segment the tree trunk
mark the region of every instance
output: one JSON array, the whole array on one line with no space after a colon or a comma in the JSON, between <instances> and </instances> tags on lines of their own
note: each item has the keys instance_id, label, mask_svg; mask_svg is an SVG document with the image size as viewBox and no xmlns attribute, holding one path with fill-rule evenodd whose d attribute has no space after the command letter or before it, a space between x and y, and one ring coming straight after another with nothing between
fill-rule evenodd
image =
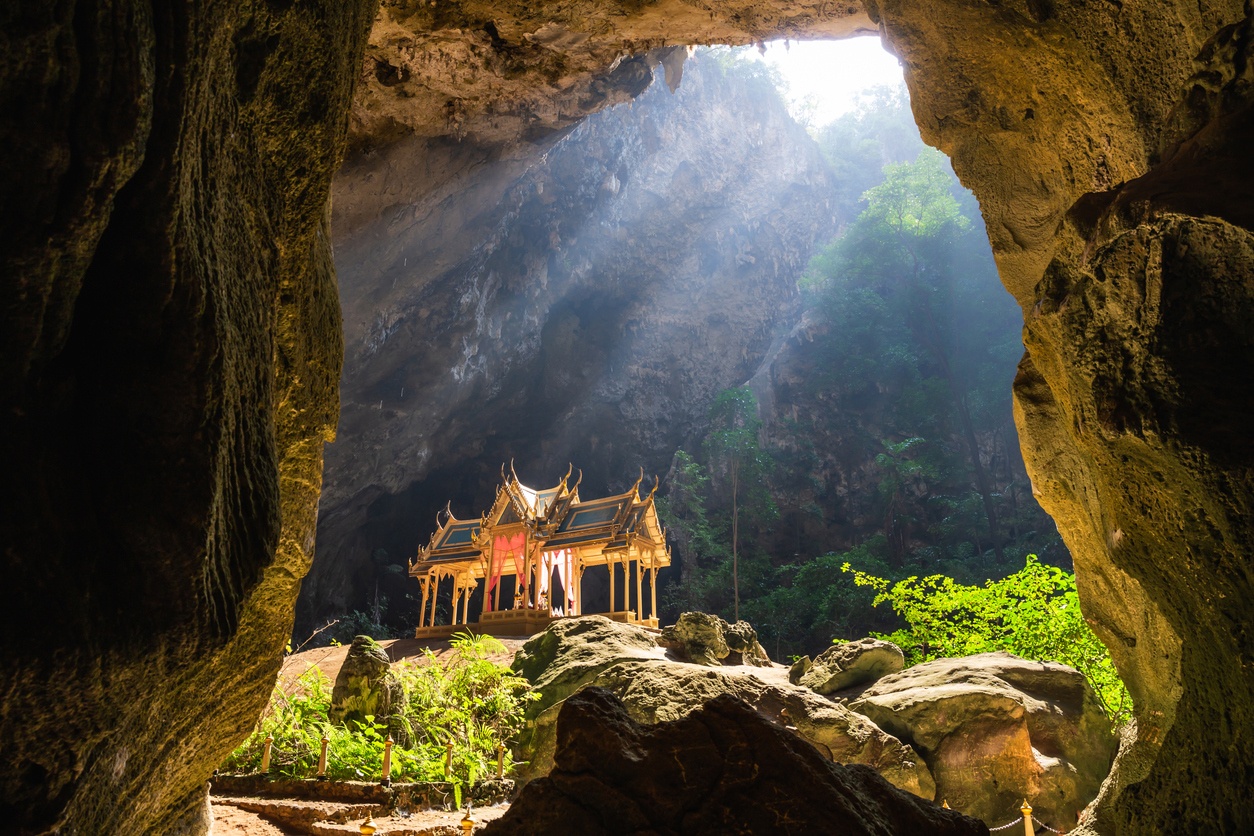
<instances>
[{"instance_id":1,"label":"tree trunk","mask_svg":"<svg viewBox=\"0 0 1254 836\"><path fill-rule=\"evenodd\" d=\"M731 467L733 514L732 524L733 566L734 620L738 622L739 618L738 560L738 473L734 462Z\"/></svg>"}]
</instances>

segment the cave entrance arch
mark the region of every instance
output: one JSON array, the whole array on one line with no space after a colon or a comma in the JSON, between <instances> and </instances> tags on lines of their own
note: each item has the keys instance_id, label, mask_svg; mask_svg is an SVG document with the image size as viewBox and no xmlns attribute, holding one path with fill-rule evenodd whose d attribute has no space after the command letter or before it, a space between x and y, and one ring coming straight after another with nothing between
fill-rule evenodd
<instances>
[{"instance_id":1,"label":"cave entrance arch","mask_svg":"<svg viewBox=\"0 0 1254 836\"><path fill-rule=\"evenodd\" d=\"M462 142L493 146L534 139L622 96L636 54L662 47L878 32L904 62L917 122L979 198L1004 283L1024 309L1026 352L1015 388L1023 447L1038 490L1071 548L1087 608L1137 698L1137 723L1096 824L1102 833L1250 832L1254 753L1254 602L1249 569L1254 543L1254 455L1243 432L1251 404L1251 204L1250 8L1239 0L1085 3L1040 0L690 3L398 4L323 1L299 4L187 4L176 14L61 15L29 2L11 48L30 59L3 65L6 146L2 205L13 208L0 243L4 353L5 567L0 638L8 681L0 736L9 755L0 778L5 815L21 829L120 833L205 830L205 778L248 730L270 691L312 546L324 440L333 435L341 350L326 216L331 177L345 147L349 163L404 135L432 140L426 176L440 183L440 154ZM62 618L46 618L54 592Z\"/></svg>"}]
</instances>

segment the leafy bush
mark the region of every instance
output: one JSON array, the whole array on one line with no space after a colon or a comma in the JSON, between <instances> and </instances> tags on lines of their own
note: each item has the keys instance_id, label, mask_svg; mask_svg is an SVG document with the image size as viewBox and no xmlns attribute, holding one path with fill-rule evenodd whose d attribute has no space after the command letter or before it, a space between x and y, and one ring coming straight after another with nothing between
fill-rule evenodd
<instances>
[{"instance_id":1,"label":"leafy bush","mask_svg":"<svg viewBox=\"0 0 1254 836\"><path fill-rule=\"evenodd\" d=\"M908 666L938 658L952 658L1000 650L1028 659L1059 662L1075 668L1086 677L1108 717L1116 724L1126 722L1131 712L1131 699L1110 658L1109 652L1084 621L1077 595L1074 575L1058 568L1041 564L1035 555L1028 555L1023 569L1007 577L978 586L961 585L948 576L911 577L895 582L854 569L846 562L843 571L852 573L856 584L875 590L874 606L888 602L908 626L889 634L872 633L901 647Z\"/></svg>"},{"instance_id":2,"label":"leafy bush","mask_svg":"<svg viewBox=\"0 0 1254 836\"><path fill-rule=\"evenodd\" d=\"M394 738L391 778L398 781L454 781L455 785L470 784L495 770L497 743L507 744L521 728L525 704L534 698L524 680L488 657L505 649L492 637L458 634L452 638L453 656L442 664L429 649L423 663L398 662L388 674L401 698L388 722L369 715L365 724L332 725L328 718L332 692L330 680L316 667L311 666L287 692L277 684L255 731L225 760L224 769L249 773L259 770L266 736L274 735L270 769L286 777L312 777L316 772L323 734L329 738L327 776L343 780L375 780L381 775L384 744L390 732ZM448 743L453 743L451 776L444 774ZM507 749L505 754L507 771L511 760Z\"/></svg>"}]
</instances>

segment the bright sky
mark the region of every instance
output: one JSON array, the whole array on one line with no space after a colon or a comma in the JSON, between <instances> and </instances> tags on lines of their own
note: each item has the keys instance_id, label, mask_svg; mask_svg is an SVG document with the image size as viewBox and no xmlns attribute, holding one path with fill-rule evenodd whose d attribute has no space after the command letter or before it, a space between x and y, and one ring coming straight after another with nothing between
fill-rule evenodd
<instances>
[{"instance_id":1,"label":"bright sky","mask_svg":"<svg viewBox=\"0 0 1254 836\"><path fill-rule=\"evenodd\" d=\"M786 47L784 41L770 42L762 59L779 70L788 84L790 108L798 117L803 104L809 99L815 107L812 123L817 127L824 125L854 108L859 93L874 87L886 85L893 86L904 83L902 70L896 58L884 50L878 37L859 37L838 41L792 41Z\"/></svg>"}]
</instances>

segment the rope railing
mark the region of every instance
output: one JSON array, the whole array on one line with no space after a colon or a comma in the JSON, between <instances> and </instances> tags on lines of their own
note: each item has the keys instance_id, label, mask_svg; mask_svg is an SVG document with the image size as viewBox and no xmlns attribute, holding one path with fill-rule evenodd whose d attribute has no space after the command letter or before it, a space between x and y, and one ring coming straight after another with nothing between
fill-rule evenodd
<instances>
[{"instance_id":1,"label":"rope railing","mask_svg":"<svg viewBox=\"0 0 1254 836\"><path fill-rule=\"evenodd\" d=\"M1022 818L1013 820L1003 825L989 828L990 833L1005 831L1022 823L1025 836L1034 836L1036 831L1033 824L1060 836L1068 832L1056 829L1042 822L1032 815L1032 809L1025 798L1021 808ZM943 806L948 807L947 803Z\"/></svg>"}]
</instances>

